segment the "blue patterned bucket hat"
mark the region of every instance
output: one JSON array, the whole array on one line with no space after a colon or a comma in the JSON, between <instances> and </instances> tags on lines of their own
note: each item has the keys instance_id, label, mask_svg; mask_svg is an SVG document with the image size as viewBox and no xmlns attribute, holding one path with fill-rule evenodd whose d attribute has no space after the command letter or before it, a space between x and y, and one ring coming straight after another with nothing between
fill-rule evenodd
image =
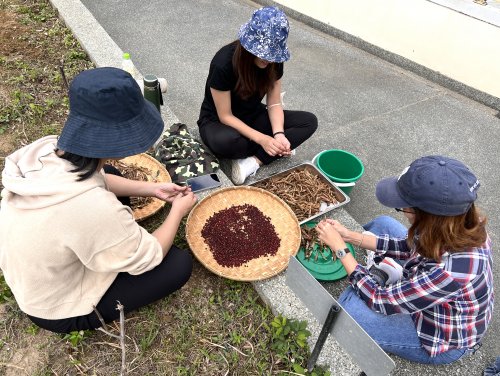
<instances>
[{"instance_id":1,"label":"blue patterned bucket hat","mask_svg":"<svg viewBox=\"0 0 500 376\"><path fill-rule=\"evenodd\" d=\"M252 17L248 22L241 26L238 37L243 47L252 54L264 60L271 62L281 63L290 59L290 53L287 47L286 43L289 32L289 24L286 16L283 11L275 7L264 7L254 11Z\"/></svg>"}]
</instances>

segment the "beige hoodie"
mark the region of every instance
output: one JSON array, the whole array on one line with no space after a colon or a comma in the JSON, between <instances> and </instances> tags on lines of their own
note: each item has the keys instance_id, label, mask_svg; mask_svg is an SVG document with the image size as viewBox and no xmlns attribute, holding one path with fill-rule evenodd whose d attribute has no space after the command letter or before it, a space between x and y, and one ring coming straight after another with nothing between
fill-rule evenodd
<instances>
[{"instance_id":1,"label":"beige hoodie","mask_svg":"<svg viewBox=\"0 0 500 376\"><path fill-rule=\"evenodd\" d=\"M85 181L76 181L77 175L68 171L75 167L69 162L56 156L57 136L47 136L15 152L6 158L1 180L4 187L0 204L0 266L21 310L30 315L46 319L61 319L90 313L119 273L141 274L156 267L162 260L161 246L155 238L135 222L131 210L119 202L114 194L106 189L104 175L98 172Z\"/></svg>"}]
</instances>

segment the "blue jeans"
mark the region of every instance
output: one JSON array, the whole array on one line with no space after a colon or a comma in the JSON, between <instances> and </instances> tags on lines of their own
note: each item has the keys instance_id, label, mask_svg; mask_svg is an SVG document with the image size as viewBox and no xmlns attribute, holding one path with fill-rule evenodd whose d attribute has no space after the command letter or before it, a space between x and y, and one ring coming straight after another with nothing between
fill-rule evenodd
<instances>
[{"instance_id":1,"label":"blue jeans","mask_svg":"<svg viewBox=\"0 0 500 376\"><path fill-rule=\"evenodd\" d=\"M363 226L364 229L373 233L376 235L388 234L392 237L398 238L402 238L406 237L408 232L406 227L398 221L390 216L379 216L374 219Z\"/></svg>"},{"instance_id":2,"label":"blue jeans","mask_svg":"<svg viewBox=\"0 0 500 376\"><path fill-rule=\"evenodd\" d=\"M453 349L433 357L423 348L417 335L416 328L411 316L407 314L384 315L371 310L362 299L358 296L353 288L350 285L340 296L338 301L342 306L355 320L379 345L383 350L414 362L432 364L445 364L453 362L473 351L468 349ZM380 216L363 226L365 230L370 231L376 235L387 234L392 237L396 237L401 238L406 236L408 230L401 223L391 217L385 216Z\"/></svg>"},{"instance_id":3,"label":"blue jeans","mask_svg":"<svg viewBox=\"0 0 500 376\"><path fill-rule=\"evenodd\" d=\"M499 376L500 374L500 355L493 364L487 367L484 371L483 375L486 376Z\"/></svg>"}]
</instances>

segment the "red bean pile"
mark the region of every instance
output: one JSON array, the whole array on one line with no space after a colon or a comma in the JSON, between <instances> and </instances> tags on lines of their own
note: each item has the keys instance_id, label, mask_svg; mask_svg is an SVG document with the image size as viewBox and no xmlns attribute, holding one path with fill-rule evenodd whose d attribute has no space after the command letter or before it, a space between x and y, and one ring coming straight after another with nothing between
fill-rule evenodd
<instances>
[{"instance_id":1,"label":"red bean pile","mask_svg":"<svg viewBox=\"0 0 500 376\"><path fill-rule=\"evenodd\" d=\"M265 216L257 207L245 203L244 205L234 206L220 211L212 215L206 222L201 233L212 253L215 260L221 265L227 267L238 267L251 260L257 258L264 256L272 256L276 254L280 246L280 240L271 222L269 217Z\"/></svg>"}]
</instances>

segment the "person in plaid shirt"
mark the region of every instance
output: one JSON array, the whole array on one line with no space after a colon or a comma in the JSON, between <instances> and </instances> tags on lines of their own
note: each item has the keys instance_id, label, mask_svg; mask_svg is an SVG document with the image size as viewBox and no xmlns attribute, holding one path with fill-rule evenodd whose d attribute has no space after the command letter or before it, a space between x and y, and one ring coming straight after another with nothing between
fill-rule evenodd
<instances>
[{"instance_id":1,"label":"person in plaid shirt","mask_svg":"<svg viewBox=\"0 0 500 376\"><path fill-rule=\"evenodd\" d=\"M480 184L472 172L460 161L442 156L427 156L416 160L397 177L384 178L377 184L376 197L382 204L403 213L410 223L409 230L392 217L382 216L365 225L365 232L359 233L347 229L337 221L329 219L321 221L316 228L320 239L334 250L349 274L350 286L339 298L340 304L384 350L412 361L433 364L451 363L474 351L478 348L491 320L494 302L491 242L485 229L486 221L474 204ZM367 267L360 265L348 251L345 242L349 242L369 250Z\"/></svg>"}]
</instances>

